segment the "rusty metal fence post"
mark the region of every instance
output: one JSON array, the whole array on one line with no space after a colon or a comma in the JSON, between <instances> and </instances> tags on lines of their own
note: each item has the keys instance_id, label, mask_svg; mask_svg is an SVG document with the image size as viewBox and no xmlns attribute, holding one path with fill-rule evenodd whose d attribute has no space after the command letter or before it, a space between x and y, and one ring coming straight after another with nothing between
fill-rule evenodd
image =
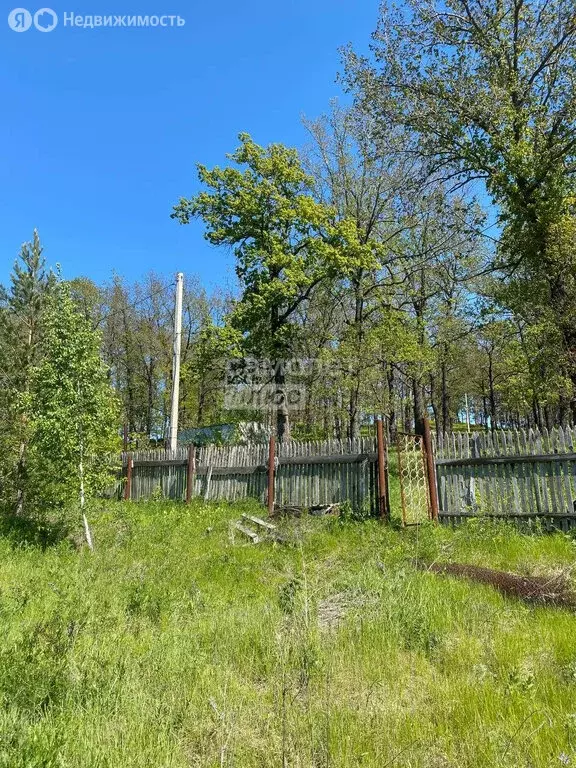
<instances>
[{"instance_id":1,"label":"rusty metal fence post","mask_svg":"<svg viewBox=\"0 0 576 768\"><path fill-rule=\"evenodd\" d=\"M437 522L439 518L439 507L438 494L436 480L435 464L432 437L428 416L424 416L424 444L427 473L428 488L430 507L430 515L432 520Z\"/></svg>"},{"instance_id":2,"label":"rusty metal fence post","mask_svg":"<svg viewBox=\"0 0 576 768\"><path fill-rule=\"evenodd\" d=\"M127 461L127 465L126 482L124 492L124 500L128 502L131 498L132 484L133 462L132 454L128 454Z\"/></svg>"},{"instance_id":3,"label":"rusty metal fence post","mask_svg":"<svg viewBox=\"0 0 576 768\"><path fill-rule=\"evenodd\" d=\"M274 510L275 482L275 456L276 452L275 437L271 435L269 445L268 472L268 485L267 502L269 514L273 514Z\"/></svg>"},{"instance_id":4,"label":"rusty metal fence post","mask_svg":"<svg viewBox=\"0 0 576 768\"><path fill-rule=\"evenodd\" d=\"M379 515L382 520L389 521L391 517L390 502L387 472L388 468L387 453L387 447L384 435L382 419L376 419L377 441L378 471L378 505Z\"/></svg>"},{"instance_id":5,"label":"rusty metal fence post","mask_svg":"<svg viewBox=\"0 0 576 768\"><path fill-rule=\"evenodd\" d=\"M189 448L187 470L186 499L186 503L189 504L192 498L194 488L196 471L196 449L194 445L190 445Z\"/></svg>"}]
</instances>

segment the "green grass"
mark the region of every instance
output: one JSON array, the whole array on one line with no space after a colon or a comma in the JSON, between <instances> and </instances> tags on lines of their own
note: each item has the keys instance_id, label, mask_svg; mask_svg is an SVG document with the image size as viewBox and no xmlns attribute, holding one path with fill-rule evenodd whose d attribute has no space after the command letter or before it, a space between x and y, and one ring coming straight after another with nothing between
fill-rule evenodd
<instances>
[{"instance_id":1,"label":"green grass","mask_svg":"<svg viewBox=\"0 0 576 768\"><path fill-rule=\"evenodd\" d=\"M49 548L18 547L7 537L0 539L0 698L0 766L7 768L188 768L192 766L280 767L383 766L463 768L576 765L576 617L559 610L528 607L482 586L418 571L410 564L414 557L474 563L539 574L573 566L575 545L567 536L525 536L503 525L474 524L456 529L391 530L374 522L342 525L330 520L308 520L294 525L295 546L251 545L229 539L229 524L246 506L151 504L112 504L92 517L97 548L94 556L65 542Z\"/></svg>"}]
</instances>

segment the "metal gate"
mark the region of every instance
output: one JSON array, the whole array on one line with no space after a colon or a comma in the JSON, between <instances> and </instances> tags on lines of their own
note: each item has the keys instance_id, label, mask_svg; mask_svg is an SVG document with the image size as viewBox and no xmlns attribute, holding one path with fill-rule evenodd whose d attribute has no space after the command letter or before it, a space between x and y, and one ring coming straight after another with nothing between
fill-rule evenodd
<instances>
[{"instance_id":1,"label":"metal gate","mask_svg":"<svg viewBox=\"0 0 576 768\"><path fill-rule=\"evenodd\" d=\"M432 518L425 446L423 437L415 434L399 434L397 440L397 452L400 483L403 525L418 525Z\"/></svg>"}]
</instances>

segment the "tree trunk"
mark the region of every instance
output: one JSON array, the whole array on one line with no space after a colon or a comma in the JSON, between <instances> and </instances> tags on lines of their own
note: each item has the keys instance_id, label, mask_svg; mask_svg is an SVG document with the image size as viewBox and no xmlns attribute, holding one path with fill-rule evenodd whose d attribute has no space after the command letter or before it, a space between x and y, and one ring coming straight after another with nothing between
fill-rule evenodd
<instances>
[{"instance_id":1,"label":"tree trunk","mask_svg":"<svg viewBox=\"0 0 576 768\"><path fill-rule=\"evenodd\" d=\"M447 367L445 362L443 362L441 372L441 390L442 412L442 428L444 433L448 433L451 429L450 402L450 395L448 390L447 373Z\"/></svg>"},{"instance_id":2,"label":"tree trunk","mask_svg":"<svg viewBox=\"0 0 576 768\"><path fill-rule=\"evenodd\" d=\"M538 429L542 429L542 419L541 408L536 398L533 398L532 408L535 424Z\"/></svg>"},{"instance_id":3,"label":"tree trunk","mask_svg":"<svg viewBox=\"0 0 576 768\"><path fill-rule=\"evenodd\" d=\"M291 438L289 416L287 404L286 381L284 361L275 361L274 381L275 385L276 418L277 432L277 440L280 442L289 442Z\"/></svg>"},{"instance_id":4,"label":"tree trunk","mask_svg":"<svg viewBox=\"0 0 576 768\"><path fill-rule=\"evenodd\" d=\"M360 406L360 401L361 383L363 371L357 360L354 373L354 381L350 390L349 405L349 417L348 436L353 439L360 437L360 423L361 419ZM355 302L354 325L354 338L357 352L361 353L364 334L363 322L364 298L362 287L363 277L363 272L361 269L356 275L354 282Z\"/></svg>"},{"instance_id":5,"label":"tree trunk","mask_svg":"<svg viewBox=\"0 0 576 768\"><path fill-rule=\"evenodd\" d=\"M149 436L152 434L153 428L153 420L155 388L154 385L154 371L155 365L152 359L149 366L147 369L147 403L146 422L147 432Z\"/></svg>"},{"instance_id":6,"label":"tree trunk","mask_svg":"<svg viewBox=\"0 0 576 768\"><path fill-rule=\"evenodd\" d=\"M197 426L203 426L204 422L204 416L206 401L206 390L203 378L199 382L198 398L197 411Z\"/></svg>"},{"instance_id":7,"label":"tree trunk","mask_svg":"<svg viewBox=\"0 0 576 768\"><path fill-rule=\"evenodd\" d=\"M492 353L489 353L488 359L489 359L488 373L489 381L489 394L490 416L490 426L491 432L495 432L497 425L497 418L496 403L495 386L493 368L493 358Z\"/></svg>"},{"instance_id":8,"label":"tree trunk","mask_svg":"<svg viewBox=\"0 0 576 768\"><path fill-rule=\"evenodd\" d=\"M134 380L134 374L131 357L132 348L129 324L125 310L122 313L123 321L125 362L126 374L126 385L127 401L126 408L130 431L135 432L140 431L139 426L136 422L135 391Z\"/></svg>"},{"instance_id":9,"label":"tree trunk","mask_svg":"<svg viewBox=\"0 0 576 768\"><path fill-rule=\"evenodd\" d=\"M436 388L436 384L434 375L432 374L430 377L430 399L434 417L437 437L439 438L442 432L442 423L441 423L438 405L436 397L437 395Z\"/></svg>"},{"instance_id":10,"label":"tree trunk","mask_svg":"<svg viewBox=\"0 0 576 768\"><path fill-rule=\"evenodd\" d=\"M334 419L334 435L337 440L342 440L344 432L344 427L342 415L343 409L342 396L342 392L339 388L337 395L336 411Z\"/></svg>"},{"instance_id":11,"label":"tree trunk","mask_svg":"<svg viewBox=\"0 0 576 768\"><path fill-rule=\"evenodd\" d=\"M388 432L389 439L392 443L396 441L397 433L397 419L396 400L394 368L390 365L388 369L388 373L387 377L388 381L389 399Z\"/></svg>"},{"instance_id":12,"label":"tree trunk","mask_svg":"<svg viewBox=\"0 0 576 768\"><path fill-rule=\"evenodd\" d=\"M561 394L559 401L558 412L558 419L559 425L564 428L568 426L569 422L570 406L570 400Z\"/></svg>"},{"instance_id":13,"label":"tree trunk","mask_svg":"<svg viewBox=\"0 0 576 768\"><path fill-rule=\"evenodd\" d=\"M25 489L26 475L26 462L28 421L27 415L25 412L21 418L21 438L19 446L19 458L16 473L16 514L21 517L24 512ZM30 382L29 371L32 360L32 347L34 335L32 325L30 325L28 331L27 342L24 362L25 374L25 383L24 392L27 396L30 390Z\"/></svg>"},{"instance_id":14,"label":"tree trunk","mask_svg":"<svg viewBox=\"0 0 576 768\"><path fill-rule=\"evenodd\" d=\"M403 426L404 432L409 433L413 432L412 410L411 403L408 392L406 387L405 393L405 397L403 405Z\"/></svg>"},{"instance_id":15,"label":"tree trunk","mask_svg":"<svg viewBox=\"0 0 576 768\"><path fill-rule=\"evenodd\" d=\"M25 459L27 444L23 439L19 446L19 458L16 473L16 515L22 516L24 512L24 503L25 491L24 487L25 483L26 463Z\"/></svg>"},{"instance_id":16,"label":"tree trunk","mask_svg":"<svg viewBox=\"0 0 576 768\"><path fill-rule=\"evenodd\" d=\"M359 395L360 385L358 380L350 390L349 405L349 416L348 437L353 439L360 437L360 422L359 399Z\"/></svg>"},{"instance_id":17,"label":"tree trunk","mask_svg":"<svg viewBox=\"0 0 576 768\"><path fill-rule=\"evenodd\" d=\"M424 428L425 406L424 396L422 387L418 379L414 378L412 381L413 403L414 425L414 432L419 435L424 435Z\"/></svg>"}]
</instances>

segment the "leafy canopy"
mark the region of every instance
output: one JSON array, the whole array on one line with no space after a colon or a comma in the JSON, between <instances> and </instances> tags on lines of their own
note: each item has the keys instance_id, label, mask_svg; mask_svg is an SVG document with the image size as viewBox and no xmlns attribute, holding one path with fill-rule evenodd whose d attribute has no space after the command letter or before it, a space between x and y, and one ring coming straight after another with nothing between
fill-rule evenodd
<instances>
[{"instance_id":1,"label":"leafy canopy","mask_svg":"<svg viewBox=\"0 0 576 768\"><path fill-rule=\"evenodd\" d=\"M366 110L376 113L381 120L398 124L414 135L417 149L433 171L461 181L483 178L496 203L501 204L504 222L513 222L516 238L522 237L523 251L542 255L543 237L550 220L555 220L573 206L574 178L576 171L576 11L572 0L407 0L399 9L385 2L373 48L375 62L348 52L348 79L357 90Z\"/></svg>"},{"instance_id":2,"label":"leafy canopy","mask_svg":"<svg viewBox=\"0 0 576 768\"><path fill-rule=\"evenodd\" d=\"M292 321L298 308L309 298L314 288L324 279L352 268L359 260L372 260L370 248L361 244L355 227L350 221L338 219L332 207L316 200L313 194L314 181L304 172L296 151L275 143L263 149L246 134L240 134L240 147L229 157L235 165L211 170L199 165L199 179L207 189L190 199L181 199L172 216L184 224L196 217L202 218L207 228L205 237L211 244L233 247L237 262L237 273L243 289L241 300L234 307L230 325L239 335L236 340L277 357L290 353L297 328Z\"/></svg>"}]
</instances>

